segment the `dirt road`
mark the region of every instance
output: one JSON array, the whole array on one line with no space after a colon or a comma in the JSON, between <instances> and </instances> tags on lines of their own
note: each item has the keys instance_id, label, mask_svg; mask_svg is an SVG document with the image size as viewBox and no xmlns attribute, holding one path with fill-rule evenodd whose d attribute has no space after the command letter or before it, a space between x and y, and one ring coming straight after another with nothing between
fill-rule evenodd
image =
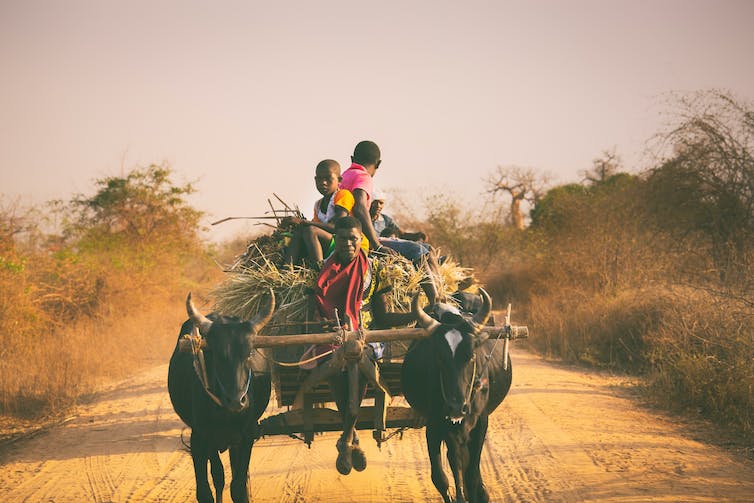
<instances>
[{"instance_id":1,"label":"dirt road","mask_svg":"<svg viewBox=\"0 0 754 503\"><path fill-rule=\"evenodd\" d=\"M622 389L619 379L550 364L519 348L514 354L514 384L510 395L492 417L481 468L493 502L754 502L754 464L690 439L675 421L640 408ZM101 395L69 422L32 439L16 443L0 457L0 502L193 502L194 480L190 456L180 448L181 424L172 410L165 386L167 366L161 366L138 375ZM252 455L251 478L252 502L411 502L440 501L430 480L422 430L411 430L400 440L395 438L378 450L367 431L361 434L370 465L365 472L341 476L334 470L336 434L318 435L310 451L299 441L281 437L264 438L255 445Z\"/></svg>"}]
</instances>

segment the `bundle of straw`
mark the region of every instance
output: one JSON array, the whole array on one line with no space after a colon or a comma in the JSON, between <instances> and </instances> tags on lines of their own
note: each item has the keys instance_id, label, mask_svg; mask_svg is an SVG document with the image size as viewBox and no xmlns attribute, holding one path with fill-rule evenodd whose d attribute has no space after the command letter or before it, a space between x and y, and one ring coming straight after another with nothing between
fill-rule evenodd
<instances>
[{"instance_id":1,"label":"bundle of straw","mask_svg":"<svg viewBox=\"0 0 754 503\"><path fill-rule=\"evenodd\" d=\"M215 300L215 308L218 312L243 319L251 319L262 308L270 288L275 293L276 310L269 325L273 326L282 322L306 321L308 302L306 292L313 285L317 275L313 269L290 265L279 268L258 249L260 256L255 259L250 259L230 272L227 279L213 290L212 296Z\"/></svg>"},{"instance_id":2,"label":"bundle of straw","mask_svg":"<svg viewBox=\"0 0 754 503\"><path fill-rule=\"evenodd\" d=\"M463 267L447 256L439 268L440 272L440 276L437 287L439 293L446 296L459 290L469 290L475 292L481 286L477 281L471 268Z\"/></svg>"},{"instance_id":3,"label":"bundle of straw","mask_svg":"<svg viewBox=\"0 0 754 503\"><path fill-rule=\"evenodd\" d=\"M215 300L215 309L220 313L250 320L262 307L270 288L275 294L277 307L266 333L285 333L284 329L275 331L275 327L286 326L308 321L309 307L308 293L314 286L318 274L315 270L299 266L279 266L257 247L255 257L249 256L229 273L227 280L215 288L212 295ZM388 309L394 312L408 312L411 308L411 299L419 289L424 276L423 271L417 270L410 261L399 255L387 255L379 259L379 264L376 268L378 290L390 287L385 293ZM440 267L441 278L437 278L438 294L448 297L461 286L472 286L473 276L470 269L461 267L451 260L445 260Z\"/></svg>"},{"instance_id":4,"label":"bundle of straw","mask_svg":"<svg viewBox=\"0 0 754 503\"><path fill-rule=\"evenodd\" d=\"M291 232L291 225L281 224L270 234L263 235L250 242L246 250L243 254L236 258L235 263L225 270L234 271L238 271L243 269L256 267L259 263L270 262L277 264L282 263L283 259L283 250L290 240Z\"/></svg>"}]
</instances>

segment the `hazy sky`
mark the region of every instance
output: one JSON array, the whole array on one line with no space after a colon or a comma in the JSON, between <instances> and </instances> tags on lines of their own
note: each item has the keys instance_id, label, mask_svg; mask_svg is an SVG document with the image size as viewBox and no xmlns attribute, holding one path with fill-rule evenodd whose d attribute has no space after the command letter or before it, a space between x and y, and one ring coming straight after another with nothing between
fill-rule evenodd
<instances>
[{"instance_id":1,"label":"hazy sky","mask_svg":"<svg viewBox=\"0 0 754 503\"><path fill-rule=\"evenodd\" d=\"M319 159L334 158L347 168L353 147L360 139L374 139L383 151L383 165L375 179L378 186L420 194L448 190L471 199L484 191L482 179L498 165L528 166L553 173L559 181L573 181L604 150L615 146L629 169L642 169L644 143L661 128L664 92L724 87L745 100L754 99L754 29L754 1L389 1L243 2L62 0L58 1L0 1L0 192L32 202L92 192L92 180L138 165L168 161L182 181L198 180L194 205L210 214L207 221L226 216L260 214L273 191L308 212L318 195L313 184L313 170ZM245 223L225 223L210 236L216 238L246 229Z\"/></svg>"}]
</instances>

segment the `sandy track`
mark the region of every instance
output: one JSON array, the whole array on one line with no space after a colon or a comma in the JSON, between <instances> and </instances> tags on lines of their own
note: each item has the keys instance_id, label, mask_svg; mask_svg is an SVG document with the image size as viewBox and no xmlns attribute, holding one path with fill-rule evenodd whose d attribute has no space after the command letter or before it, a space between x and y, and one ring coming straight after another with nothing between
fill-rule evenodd
<instances>
[{"instance_id":1,"label":"sandy track","mask_svg":"<svg viewBox=\"0 0 754 503\"><path fill-rule=\"evenodd\" d=\"M621 389L619 379L549 364L519 348L514 354L514 381L511 394L491 418L490 429L482 460L482 471L493 502L754 502L754 464L684 436L683 428L670 419L641 408ZM100 395L73 420L32 439L17 443L2 453L0 476L0 502L122 502L133 501L176 502L193 501L194 484L190 456L180 448L181 424L173 412L166 392L166 365L144 372ZM366 471L341 477L334 469L336 434L317 435L311 451L298 441L284 437L267 437L256 444L252 454L251 477L252 502L409 502L440 501L430 480L422 430L411 430L400 440L395 438L378 450L368 431L360 433L370 463ZM226 484L225 499L230 502Z\"/></svg>"}]
</instances>

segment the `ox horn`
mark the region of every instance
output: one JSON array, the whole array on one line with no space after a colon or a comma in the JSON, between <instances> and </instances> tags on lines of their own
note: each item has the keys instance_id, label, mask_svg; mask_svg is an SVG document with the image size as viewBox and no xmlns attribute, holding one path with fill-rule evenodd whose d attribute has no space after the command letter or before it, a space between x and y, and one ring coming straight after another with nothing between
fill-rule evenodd
<instances>
[{"instance_id":1,"label":"ox horn","mask_svg":"<svg viewBox=\"0 0 754 503\"><path fill-rule=\"evenodd\" d=\"M275 296L273 291L270 287L268 301L265 306L264 310L258 313L251 322L253 333L258 334L262 329L271 319L275 309Z\"/></svg>"},{"instance_id":2,"label":"ox horn","mask_svg":"<svg viewBox=\"0 0 754 503\"><path fill-rule=\"evenodd\" d=\"M191 321L198 327L201 335L206 336L210 329L213 322L199 312L193 304L191 292L189 292L186 300L186 304L187 312Z\"/></svg>"},{"instance_id":3,"label":"ox horn","mask_svg":"<svg viewBox=\"0 0 754 503\"><path fill-rule=\"evenodd\" d=\"M419 296L419 291L414 296L412 300L412 311L416 319L420 326L424 328L427 332L431 333L440 326L439 322L429 316L423 309L419 308L418 302Z\"/></svg>"},{"instance_id":4,"label":"ox horn","mask_svg":"<svg viewBox=\"0 0 754 503\"><path fill-rule=\"evenodd\" d=\"M479 329L486 324L489 318L491 311L492 303L489 294L481 287L478 289L483 301L483 305L480 311L474 314L472 318L473 322L477 324Z\"/></svg>"}]
</instances>

